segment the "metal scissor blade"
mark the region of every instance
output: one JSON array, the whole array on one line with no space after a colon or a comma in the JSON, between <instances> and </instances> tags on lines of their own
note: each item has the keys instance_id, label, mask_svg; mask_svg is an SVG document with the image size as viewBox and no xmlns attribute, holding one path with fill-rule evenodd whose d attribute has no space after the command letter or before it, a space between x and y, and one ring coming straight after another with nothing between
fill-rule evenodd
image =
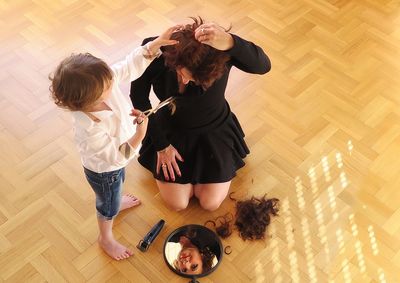
<instances>
[{"instance_id":1,"label":"metal scissor blade","mask_svg":"<svg viewBox=\"0 0 400 283\"><path fill-rule=\"evenodd\" d=\"M169 98L159 103L155 108L147 110L142 113L144 113L146 117L150 116L150 115L155 113L160 109L165 106L168 105L174 101L174 99L173 97L169 97Z\"/></svg>"}]
</instances>

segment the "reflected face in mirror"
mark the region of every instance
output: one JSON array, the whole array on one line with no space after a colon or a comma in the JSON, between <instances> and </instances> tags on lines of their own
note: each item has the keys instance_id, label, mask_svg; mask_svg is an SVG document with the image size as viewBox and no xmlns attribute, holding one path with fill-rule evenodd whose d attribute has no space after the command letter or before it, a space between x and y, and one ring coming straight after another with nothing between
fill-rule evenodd
<instances>
[{"instance_id":1,"label":"reflected face in mirror","mask_svg":"<svg viewBox=\"0 0 400 283\"><path fill-rule=\"evenodd\" d=\"M176 260L174 261L174 265L177 270L183 273L191 275L196 274L197 275L203 273L203 258L199 251L197 247L193 245L189 239L185 236L181 236L179 242L182 248L178 255Z\"/></svg>"},{"instance_id":2,"label":"reflected face in mirror","mask_svg":"<svg viewBox=\"0 0 400 283\"><path fill-rule=\"evenodd\" d=\"M206 227L198 225L187 225L175 230L167 239L164 246L164 257L170 268L177 274L187 277L200 277L212 272L221 260L222 252L222 245L217 235Z\"/></svg>"}]
</instances>

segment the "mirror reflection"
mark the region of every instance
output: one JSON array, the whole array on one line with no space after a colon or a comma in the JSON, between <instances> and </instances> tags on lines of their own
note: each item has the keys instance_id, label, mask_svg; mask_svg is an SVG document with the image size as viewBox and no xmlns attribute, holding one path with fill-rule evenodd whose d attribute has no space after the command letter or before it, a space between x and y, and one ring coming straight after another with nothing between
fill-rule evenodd
<instances>
[{"instance_id":1,"label":"mirror reflection","mask_svg":"<svg viewBox=\"0 0 400 283\"><path fill-rule=\"evenodd\" d=\"M203 226L199 225L187 225L174 230L166 240L164 247L164 257L171 270L180 275L187 277L201 277L213 272L220 262L222 255L222 245L220 240L214 232Z\"/></svg>"}]
</instances>

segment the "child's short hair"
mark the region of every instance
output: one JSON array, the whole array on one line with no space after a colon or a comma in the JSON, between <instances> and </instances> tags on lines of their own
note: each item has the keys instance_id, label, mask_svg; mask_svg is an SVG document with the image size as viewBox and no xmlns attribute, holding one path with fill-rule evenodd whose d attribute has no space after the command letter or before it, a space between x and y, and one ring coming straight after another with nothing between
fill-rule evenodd
<instances>
[{"instance_id":1,"label":"child's short hair","mask_svg":"<svg viewBox=\"0 0 400 283\"><path fill-rule=\"evenodd\" d=\"M102 60L88 53L80 54L73 54L62 61L56 69L52 77L50 75L51 84L50 88L51 95L57 106L73 111L85 111L99 99L103 92L105 87L109 86L112 79L112 71L108 65Z\"/></svg>"}]
</instances>

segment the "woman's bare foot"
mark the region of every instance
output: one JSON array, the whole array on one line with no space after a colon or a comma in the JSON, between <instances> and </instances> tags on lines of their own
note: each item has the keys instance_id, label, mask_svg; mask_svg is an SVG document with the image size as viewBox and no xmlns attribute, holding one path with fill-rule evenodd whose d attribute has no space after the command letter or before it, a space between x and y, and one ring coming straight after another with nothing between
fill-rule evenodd
<instances>
[{"instance_id":1,"label":"woman's bare foot","mask_svg":"<svg viewBox=\"0 0 400 283\"><path fill-rule=\"evenodd\" d=\"M114 239L107 239L101 238L99 235L98 242L99 244L102 249L111 257L116 260L120 260L128 258L133 254L130 250L118 242Z\"/></svg>"},{"instance_id":2,"label":"woman's bare foot","mask_svg":"<svg viewBox=\"0 0 400 283\"><path fill-rule=\"evenodd\" d=\"M122 211L122 210L136 206L138 206L141 202L139 199L134 196L130 194L125 194L127 195L123 195L121 200L120 211Z\"/></svg>"}]
</instances>

